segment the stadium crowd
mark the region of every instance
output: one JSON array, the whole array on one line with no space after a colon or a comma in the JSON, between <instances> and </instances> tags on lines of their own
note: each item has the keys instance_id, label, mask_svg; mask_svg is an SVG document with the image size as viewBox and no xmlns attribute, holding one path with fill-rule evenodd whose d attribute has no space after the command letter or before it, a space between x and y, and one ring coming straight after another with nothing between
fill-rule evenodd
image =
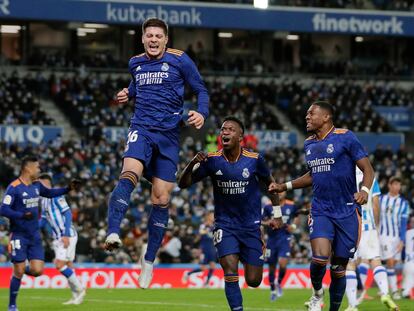
<instances>
[{"instance_id":1,"label":"stadium crowd","mask_svg":"<svg viewBox=\"0 0 414 311\"><path fill-rule=\"evenodd\" d=\"M31 147L22 148L16 145L2 145L0 164L1 193L5 190L4 186L18 175L19 161L23 155L34 152L40 157L43 171L53 174L55 185L64 184L73 177L80 177L84 184L81 194L66 196L73 212L73 220L79 234L77 249L77 262L132 263L138 260L146 241L146 224L151 207L150 196L150 185L144 181L134 192L128 214L122 225L121 236L125 245L121 251L113 254L105 253L104 244L106 228L107 199L120 171L119 164L123 149L123 142L111 143L102 138L98 141L78 141L56 142L50 145L42 145L35 150ZM171 221L169 231L160 254L161 262L197 262L199 252L197 231L204 214L214 208L211 185L207 180L181 192L177 187L174 191L171 206ZM382 191L386 191L386 184L389 177L396 175L403 178L403 193L410 201L410 205L414 207L414 154L406 152L403 147L396 153L381 146L370 156L378 176ZM281 148L268 151L265 156L277 180L290 180L306 171L302 150L298 148ZM309 259L309 239L307 234L306 217L301 218L302 225L296 230L292 251L294 263L307 263ZM203 143L189 138L184 141L181 153L181 170L186 161L194 156ZM6 261L8 238L4 219L0 224L0 261ZM309 206L310 196L309 191L295 191L292 198L300 207ZM48 245L45 250L48 262L54 258L50 245L50 239L46 239Z\"/></svg>"}]
</instances>

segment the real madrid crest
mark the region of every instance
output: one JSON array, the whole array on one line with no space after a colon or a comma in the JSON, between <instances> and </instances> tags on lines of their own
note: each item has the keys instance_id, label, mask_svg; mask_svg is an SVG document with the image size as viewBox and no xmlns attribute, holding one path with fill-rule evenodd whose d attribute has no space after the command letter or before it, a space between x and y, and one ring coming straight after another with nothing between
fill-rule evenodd
<instances>
[{"instance_id":1,"label":"real madrid crest","mask_svg":"<svg viewBox=\"0 0 414 311\"><path fill-rule=\"evenodd\" d=\"M162 65L161 70L164 71L168 71L169 70L169 66L165 61Z\"/></svg>"},{"instance_id":2,"label":"real madrid crest","mask_svg":"<svg viewBox=\"0 0 414 311\"><path fill-rule=\"evenodd\" d=\"M244 178L248 178L250 175L248 168L244 168L242 174L242 175Z\"/></svg>"},{"instance_id":3,"label":"real madrid crest","mask_svg":"<svg viewBox=\"0 0 414 311\"><path fill-rule=\"evenodd\" d=\"M330 154L334 152L334 148L333 144L329 144L327 147L327 151L326 149L327 153L329 153Z\"/></svg>"}]
</instances>

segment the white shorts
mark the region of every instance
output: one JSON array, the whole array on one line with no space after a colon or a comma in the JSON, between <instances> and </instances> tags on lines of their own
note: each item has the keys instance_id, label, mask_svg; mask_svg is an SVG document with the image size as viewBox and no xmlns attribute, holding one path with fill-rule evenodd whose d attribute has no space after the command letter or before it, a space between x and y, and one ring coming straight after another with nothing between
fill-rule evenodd
<instances>
[{"instance_id":1,"label":"white shorts","mask_svg":"<svg viewBox=\"0 0 414 311\"><path fill-rule=\"evenodd\" d=\"M73 262L75 258L76 246L78 237L77 236L71 237L69 239L69 246L65 249L63 243L60 239L58 240L54 240L53 243L53 247L55 254L55 259L57 259L63 261L71 261Z\"/></svg>"},{"instance_id":2,"label":"white shorts","mask_svg":"<svg viewBox=\"0 0 414 311\"><path fill-rule=\"evenodd\" d=\"M380 243L378 235L378 232L374 229L375 230L362 231L360 242L357 250L355 258L359 258L367 260L371 260L376 258L380 258Z\"/></svg>"},{"instance_id":3,"label":"white shorts","mask_svg":"<svg viewBox=\"0 0 414 311\"><path fill-rule=\"evenodd\" d=\"M393 259L397 260L401 260L401 252L397 252L398 244L399 246L400 241L399 237L380 236L381 254L381 259L384 260Z\"/></svg>"},{"instance_id":4,"label":"white shorts","mask_svg":"<svg viewBox=\"0 0 414 311\"><path fill-rule=\"evenodd\" d=\"M405 261L402 275L403 273L403 280L402 284L403 292L404 295L410 295L410 293L412 289L414 286L414 261L409 261L411 262L406 262Z\"/></svg>"}]
</instances>

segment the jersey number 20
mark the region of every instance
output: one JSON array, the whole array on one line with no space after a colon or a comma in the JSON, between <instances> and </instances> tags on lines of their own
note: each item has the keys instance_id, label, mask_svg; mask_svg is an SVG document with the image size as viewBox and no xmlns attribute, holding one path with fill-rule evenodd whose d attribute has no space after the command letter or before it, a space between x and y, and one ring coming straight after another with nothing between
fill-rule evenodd
<instances>
[{"instance_id":1,"label":"jersey number 20","mask_svg":"<svg viewBox=\"0 0 414 311\"><path fill-rule=\"evenodd\" d=\"M221 242L222 240L223 234L223 230L221 229L219 229L215 231L213 235L213 241L214 245L215 245Z\"/></svg>"}]
</instances>

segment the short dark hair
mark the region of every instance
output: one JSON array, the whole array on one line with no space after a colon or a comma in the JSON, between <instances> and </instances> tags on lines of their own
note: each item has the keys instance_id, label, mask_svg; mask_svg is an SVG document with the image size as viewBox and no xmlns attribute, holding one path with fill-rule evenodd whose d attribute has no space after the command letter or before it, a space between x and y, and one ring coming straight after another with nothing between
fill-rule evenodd
<instances>
[{"instance_id":1,"label":"short dark hair","mask_svg":"<svg viewBox=\"0 0 414 311\"><path fill-rule=\"evenodd\" d=\"M161 19L155 18L148 18L147 21L146 19L142 25L142 33L145 33L146 28L151 27L158 27L162 28L166 36L168 36L168 26L166 22Z\"/></svg>"},{"instance_id":2,"label":"short dark hair","mask_svg":"<svg viewBox=\"0 0 414 311\"><path fill-rule=\"evenodd\" d=\"M21 161L21 165L20 167L21 171L26 167L28 163L37 162L38 162L38 160L37 156L33 155L27 155L23 157Z\"/></svg>"},{"instance_id":3,"label":"short dark hair","mask_svg":"<svg viewBox=\"0 0 414 311\"><path fill-rule=\"evenodd\" d=\"M50 174L46 173L43 173L39 175L38 179L44 179L49 180L52 184L52 176Z\"/></svg>"},{"instance_id":4,"label":"short dark hair","mask_svg":"<svg viewBox=\"0 0 414 311\"><path fill-rule=\"evenodd\" d=\"M223 123L227 121L232 121L237 123L240 127L242 131L242 135L243 133L244 135L245 129L244 125L242 121L236 117L232 116L228 116L224 118Z\"/></svg>"},{"instance_id":5,"label":"short dark hair","mask_svg":"<svg viewBox=\"0 0 414 311\"><path fill-rule=\"evenodd\" d=\"M388 182L390 184L395 183L393 182L397 182L402 183L402 182L401 178L397 177L398 176L394 176L390 178Z\"/></svg>"},{"instance_id":6,"label":"short dark hair","mask_svg":"<svg viewBox=\"0 0 414 311\"><path fill-rule=\"evenodd\" d=\"M320 108L326 111L331 115L332 119L334 119L335 115L335 110L334 106L329 103L328 101L322 100L319 100L315 101L311 104L314 105L319 106Z\"/></svg>"}]
</instances>

